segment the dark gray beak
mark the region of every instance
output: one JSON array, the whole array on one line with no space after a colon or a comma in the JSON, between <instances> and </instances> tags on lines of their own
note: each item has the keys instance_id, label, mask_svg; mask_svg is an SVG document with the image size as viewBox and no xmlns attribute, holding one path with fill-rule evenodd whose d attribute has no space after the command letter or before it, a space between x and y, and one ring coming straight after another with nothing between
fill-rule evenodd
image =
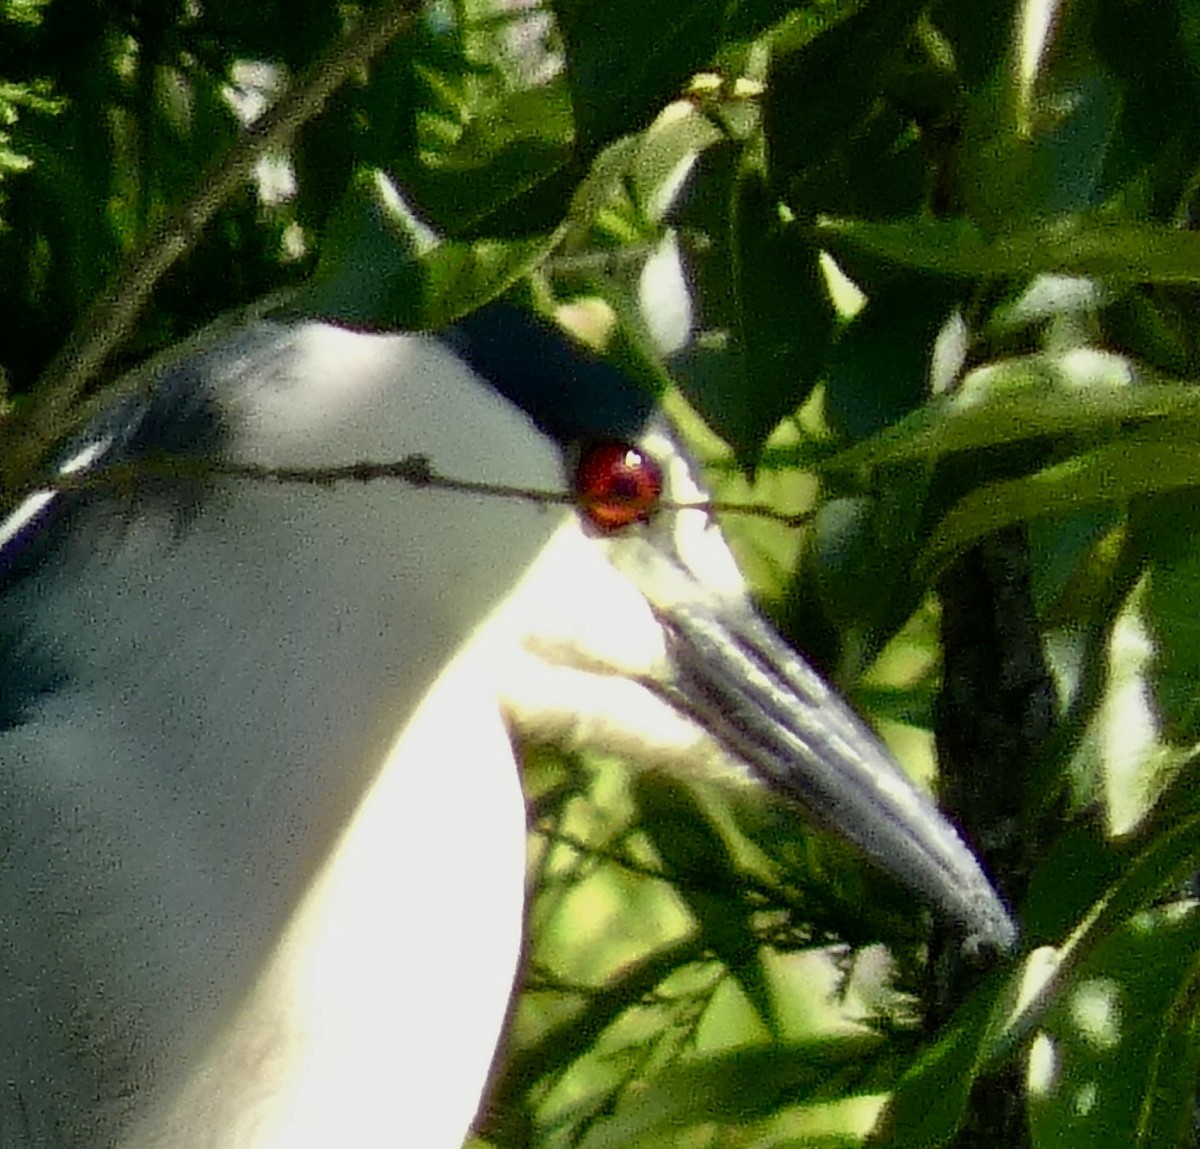
<instances>
[{"instance_id":1,"label":"dark gray beak","mask_svg":"<svg viewBox=\"0 0 1200 1149\"><path fill-rule=\"evenodd\" d=\"M668 636L674 680L662 690L670 703L704 727L730 754L746 763L765 784L801 805L813 821L850 842L966 932L968 946L1012 950L1018 928L972 852L927 795L915 787L868 728L836 693L747 606L678 604L655 611Z\"/></svg>"}]
</instances>

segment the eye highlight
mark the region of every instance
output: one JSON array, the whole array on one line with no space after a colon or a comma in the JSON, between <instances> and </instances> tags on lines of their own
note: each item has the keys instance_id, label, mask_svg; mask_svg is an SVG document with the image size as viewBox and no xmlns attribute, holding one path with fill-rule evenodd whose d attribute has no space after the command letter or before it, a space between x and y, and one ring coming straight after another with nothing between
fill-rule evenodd
<instances>
[{"instance_id":1,"label":"eye highlight","mask_svg":"<svg viewBox=\"0 0 1200 1149\"><path fill-rule=\"evenodd\" d=\"M584 449L575 472L574 489L581 501L581 509L595 528L605 532L614 532L638 522L647 521L657 508L662 494L662 473L657 463L638 448L626 442L609 440L592 444Z\"/></svg>"}]
</instances>

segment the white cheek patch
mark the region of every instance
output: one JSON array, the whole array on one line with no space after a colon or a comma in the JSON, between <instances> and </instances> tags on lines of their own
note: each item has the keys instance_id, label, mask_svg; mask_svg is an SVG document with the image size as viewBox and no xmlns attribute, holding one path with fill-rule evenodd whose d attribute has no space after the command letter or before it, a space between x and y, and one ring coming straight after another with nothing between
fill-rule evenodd
<instances>
[{"instance_id":1,"label":"white cheek patch","mask_svg":"<svg viewBox=\"0 0 1200 1149\"><path fill-rule=\"evenodd\" d=\"M512 644L536 655L541 660L606 674L638 678L662 675L667 663L663 631L638 586L611 562L604 543L588 536L574 516L562 525L492 621L497 633L506 632ZM500 683L503 692L512 684Z\"/></svg>"},{"instance_id":2,"label":"white cheek patch","mask_svg":"<svg viewBox=\"0 0 1200 1149\"><path fill-rule=\"evenodd\" d=\"M508 724L529 742L576 750L589 749L619 756L645 767L679 768L687 775L727 776L732 772L728 756L699 725L669 705L660 694L631 679L540 658L531 651L507 661L502 706Z\"/></svg>"},{"instance_id":3,"label":"white cheek patch","mask_svg":"<svg viewBox=\"0 0 1200 1149\"><path fill-rule=\"evenodd\" d=\"M529 740L574 748L587 747L635 757L642 765L671 764L683 758L703 760L717 753L709 737L645 684L662 681L669 671L664 632L638 587L610 562L605 544L585 533L577 518L566 521L478 638L481 646L491 646L497 693L509 724Z\"/></svg>"},{"instance_id":4,"label":"white cheek patch","mask_svg":"<svg viewBox=\"0 0 1200 1149\"><path fill-rule=\"evenodd\" d=\"M513 593L481 631L476 641L494 670L496 692L509 725L529 741L577 749L585 747L631 758L643 766L685 766L689 771L718 772L728 768L727 757L700 726L670 705L652 684L662 684L671 672L663 629L638 587L609 561L605 544L587 535L574 517L563 525Z\"/></svg>"}]
</instances>

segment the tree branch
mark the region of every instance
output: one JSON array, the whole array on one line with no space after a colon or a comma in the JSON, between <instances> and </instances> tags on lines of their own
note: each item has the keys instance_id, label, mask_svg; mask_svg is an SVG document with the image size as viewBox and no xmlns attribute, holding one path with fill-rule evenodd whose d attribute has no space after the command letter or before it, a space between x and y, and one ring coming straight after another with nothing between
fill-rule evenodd
<instances>
[{"instance_id":1,"label":"tree branch","mask_svg":"<svg viewBox=\"0 0 1200 1149\"><path fill-rule=\"evenodd\" d=\"M285 148L303 125L316 116L333 93L356 71L364 67L410 26L421 7L420 0L392 0L371 13L318 60L297 81L198 182L195 192L134 254L112 284L95 301L41 377L29 406L5 426L1 459L3 490L12 491L69 429L75 404L103 365L129 334L150 296L169 268L192 247L211 218L251 175L258 160L268 152Z\"/></svg>"}]
</instances>

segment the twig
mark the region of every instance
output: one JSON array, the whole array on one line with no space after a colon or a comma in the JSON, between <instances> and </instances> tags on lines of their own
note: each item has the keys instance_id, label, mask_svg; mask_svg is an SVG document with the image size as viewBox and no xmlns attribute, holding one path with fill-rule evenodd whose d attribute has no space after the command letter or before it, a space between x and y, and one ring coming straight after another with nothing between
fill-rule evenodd
<instances>
[{"instance_id":1,"label":"twig","mask_svg":"<svg viewBox=\"0 0 1200 1149\"><path fill-rule=\"evenodd\" d=\"M426 455L413 454L391 462L364 461L325 467L274 467L171 455L153 456L102 464L84 471L63 473L27 486L16 494L16 499L48 491L73 491L102 488L131 489L151 481L221 478L275 484L304 485L327 488L338 484L398 481L412 486L549 505L568 506L588 505L588 498L570 491L542 489L464 479L437 473ZM764 518L790 528L801 528L811 520L812 512L789 514L764 504L745 504L713 500L687 503L663 500L656 509L667 511L699 510L709 514L733 514ZM612 496L605 496L600 502L612 503Z\"/></svg>"}]
</instances>

